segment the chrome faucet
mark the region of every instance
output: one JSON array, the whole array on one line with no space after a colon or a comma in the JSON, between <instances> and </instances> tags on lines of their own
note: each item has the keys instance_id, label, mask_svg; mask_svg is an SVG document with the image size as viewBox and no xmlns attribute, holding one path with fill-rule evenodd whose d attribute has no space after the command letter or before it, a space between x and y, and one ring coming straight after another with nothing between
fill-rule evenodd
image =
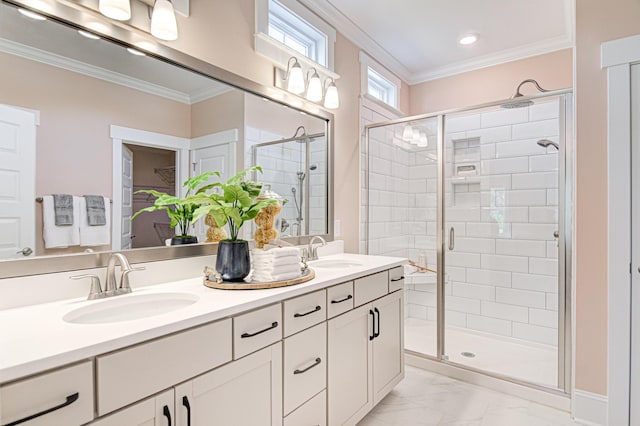
<instances>
[{"instance_id":1,"label":"chrome faucet","mask_svg":"<svg viewBox=\"0 0 640 426\"><path fill-rule=\"evenodd\" d=\"M326 241L320 236L316 235L311 238L308 245L308 259L306 260L318 260L317 247L312 245L316 239L320 240L322 244L321 246L326 246Z\"/></svg>"},{"instance_id":2,"label":"chrome faucet","mask_svg":"<svg viewBox=\"0 0 640 426\"><path fill-rule=\"evenodd\" d=\"M107 265L106 282L104 292L107 296L129 293L132 291L129 283L128 274L134 271L144 270L144 267L132 268L127 259L122 253L113 253L110 257ZM121 269L120 285L117 284L115 273L116 260L119 262Z\"/></svg>"}]
</instances>

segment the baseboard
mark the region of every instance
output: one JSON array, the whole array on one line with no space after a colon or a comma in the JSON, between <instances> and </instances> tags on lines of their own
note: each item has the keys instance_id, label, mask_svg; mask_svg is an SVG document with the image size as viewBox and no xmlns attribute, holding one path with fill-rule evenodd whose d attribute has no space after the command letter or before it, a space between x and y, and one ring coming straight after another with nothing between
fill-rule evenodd
<instances>
[{"instance_id":1,"label":"baseboard","mask_svg":"<svg viewBox=\"0 0 640 426\"><path fill-rule=\"evenodd\" d=\"M608 400L606 396L576 389L573 393L573 416L577 423L590 426L607 426L607 410Z\"/></svg>"},{"instance_id":2,"label":"baseboard","mask_svg":"<svg viewBox=\"0 0 640 426\"><path fill-rule=\"evenodd\" d=\"M497 378L433 360L405 353L405 360L406 364L450 377L497 391L512 395L561 410L569 412L571 408L571 401L568 395L557 392L541 390Z\"/></svg>"}]
</instances>

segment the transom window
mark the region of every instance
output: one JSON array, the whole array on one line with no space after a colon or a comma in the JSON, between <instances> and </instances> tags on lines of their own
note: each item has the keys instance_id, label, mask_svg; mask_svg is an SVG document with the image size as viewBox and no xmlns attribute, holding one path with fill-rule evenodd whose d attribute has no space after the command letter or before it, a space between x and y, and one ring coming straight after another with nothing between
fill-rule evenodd
<instances>
[{"instance_id":1,"label":"transom window","mask_svg":"<svg viewBox=\"0 0 640 426\"><path fill-rule=\"evenodd\" d=\"M363 52L360 52L362 90L361 93L371 97L397 110L399 103L401 80L391 73Z\"/></svg>"}]
</instances>

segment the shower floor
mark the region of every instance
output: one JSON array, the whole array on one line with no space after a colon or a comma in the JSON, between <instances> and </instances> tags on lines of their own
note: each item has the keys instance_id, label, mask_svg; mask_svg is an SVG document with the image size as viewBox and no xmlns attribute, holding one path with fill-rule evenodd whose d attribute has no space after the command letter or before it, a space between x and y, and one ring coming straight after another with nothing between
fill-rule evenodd
<instances>
[{"instance_id":1,"label":"shower floor","mask_svg":"<svg viewBox=\"0 0 640 426\"><path fill-rule=\"evenodd\" d=\"M445 353L449 356L449 361L475 368L550 387L557 388L557 348L540 344L530 344L520 340L504 338L455 327L446 327L445 336ZM435 356L436 352L437 333L436 322L413 318L405 318L405 348L412 351L428 355ZM475 354L473 358L462 356L463 351Z\"/></svg>"}]
</instances>

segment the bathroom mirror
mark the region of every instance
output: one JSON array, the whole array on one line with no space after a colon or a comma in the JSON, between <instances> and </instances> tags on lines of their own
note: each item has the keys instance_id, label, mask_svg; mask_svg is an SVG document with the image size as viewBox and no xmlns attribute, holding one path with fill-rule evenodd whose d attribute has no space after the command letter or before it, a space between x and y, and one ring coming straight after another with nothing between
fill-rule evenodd
<instances>
[{"instance_id":1,"label":"bathroom mirror","mask_svg":"<svg viewBox=\"0 0 640 426\"><path fill-rule=\"evenodd\" d=\"M0 8L0 104L32 114L35 120L35 166L21 170L35 180L35 192L21 217L29 218L29 209L34 215L34 243L30 257L59 255L161 246L172 233L165 214L143 214L134 220L130 230L128 217L140 208L150 205L154 198L135 193L136 189L155 189L169 193L180 193L182 183L187 177L213 170L221 172L224 179L253 164L264 166L265 173L257 179L276 188L279 180L292 184L279 190L289 205L302 205L302 214L297 210L286 211L285 222L302 224L284 229L283 235L302 243L309 233L331 236L331 114L318 109L309 114L309 104L297 101L303 106L295 109L286 105L292 98L244 79L164 46L150 48L145 56L132 55L127 31L115 26L102 31L100 40L84 37L68 22L87 22L88 11L55 2L48 20L38 21L21 15L15 7L4 0ZM43 239L43 207L36 200L43 196L58 193L81 196L87 194L107 196L112 202L112 244L96 246L73 245L66 248L46 248ZM300 148L312 145L314 161L296 161L289 150L272 150L269 160L254 157L254 147L291 138L300 126L313 136L313 142L296 142ZM11 250L20 251L25 247L15 242L17 236L10 226L0 225L1 245L15 243ZM24 257L26 253L4 255L3 267ZM176 248L166 248L167 257L181 256ZM201 225L196 231L202 239L207 231ZM299 177L305 175L304 190L299 190ZM11 185L0 185L6 195L11 193ZM0 206L0 214L17 215ZM105 32L118 43L108 41ZM279 167L285 160L290 168ZM156 257L163 250L153 249Z\"/></svg>"}]
</instances>

